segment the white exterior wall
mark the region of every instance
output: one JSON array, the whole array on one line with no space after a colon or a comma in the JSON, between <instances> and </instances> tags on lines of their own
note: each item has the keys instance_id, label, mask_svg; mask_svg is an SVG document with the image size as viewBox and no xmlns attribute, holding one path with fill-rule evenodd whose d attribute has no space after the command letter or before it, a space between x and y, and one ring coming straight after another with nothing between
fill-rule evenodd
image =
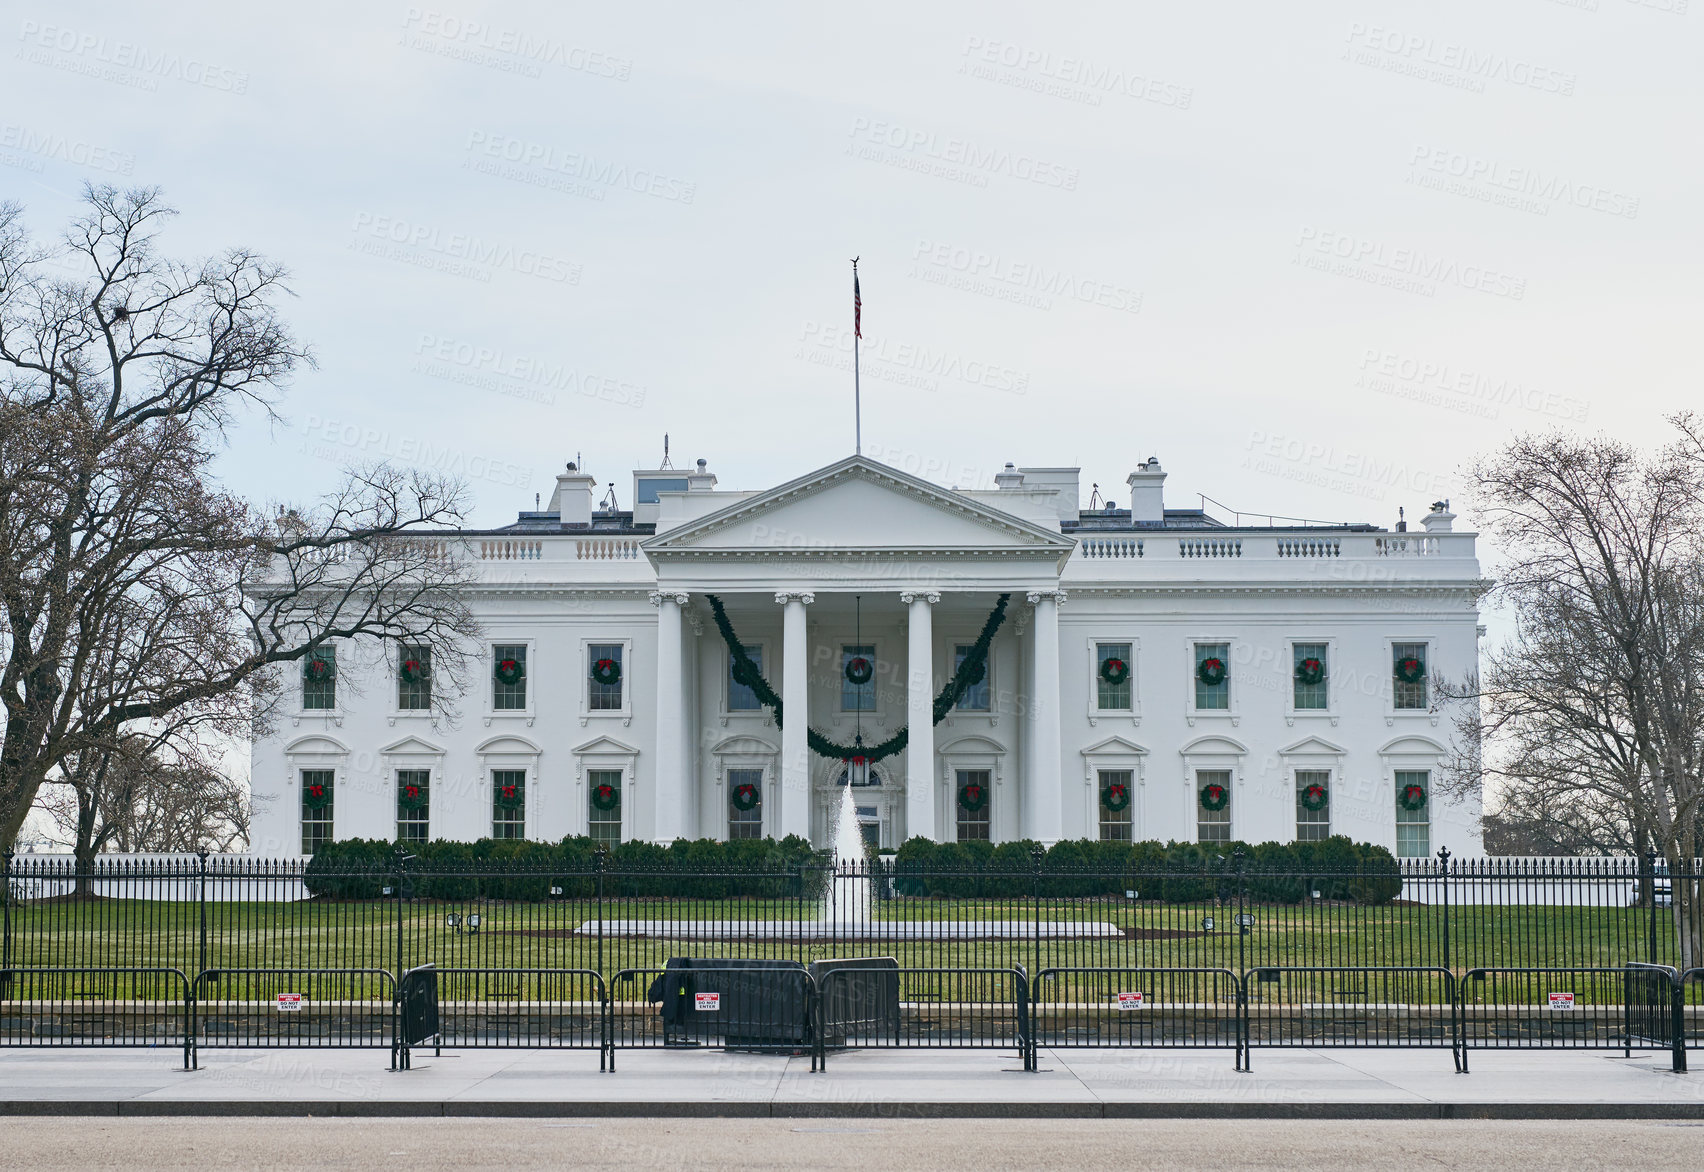
<instances>
[{"instance_id":1,"label":"white exterior wall","mask_svg":"<svg viewBox=\"0 0 1704 1172\"><path fill-rule=\"evenodd\" d=\"M780 834L770 795L779 790L780 733L768 713L727 710L727 656L702 594L722 594L743 642L763 644L765 676L784 691L782 610L775 591L815 591L807 613L810 726L849 743L857 721L839 710L839 647L855 640L849 594L862 598L862 638L877 645L878 710L863 715L866 742L882 741L906 721L907 632L901 591L923 588L941 595L931 609L935 688L949 678L953 644L972 642L998 591L1013 596L991 656L992 713L955 712L934 729L934 809L940 838L954 836L954 769L990 769L994 783L990 817L995 841L1034 836L1024 822L1025 767L1035 720L1058 723L1058 806L1063 838L1098 836L1096 767L1134 770L1134 837L1194 840L1196 768L1232 768L1232 836L1245 841L1290 840L1295 834L1294 769L1331 769L1331 831L1394 847L1396 768L1438 768L1454 736L1447 716L1391 708L1391 641L1426 641L1429 670L1457 678L1476 667L1478 621L1469 587L1478 576L1472 534L1347 533L1299 543L1271 530L1161 530L1040 537L1033 484L1004 532L972 551L975 516L955 512L954 495L859 459L765 493L713 493L727 508L663 508L688 520L656 537L512 534L470 538L481 576L471 597L485 637L452 717L397 712L392 659L361 664L355 649L339 648L337 712L302 713L293 670L285 715L253 748L254 852L292 855L300 850L299 770L334 767L335 837L394 837L396 769L432 768L431 837L471 839L491 834L491 769L527 768L527 837L546 841L586 832L588 768L624 769L623 836L651 839L655 825L657 610L647 596L660 587L688 594L684 623L686 805L680 825L703 837L725 836L728 768L765 769L764 833ZM1060 589L1058 696L1030 695L1034 631L1026 591ZM1132 642L1136 709L1111 715L1094 710L1094 641ZM1324 714L1291 711L1290 642L1328 642L1332 707ZM587 642L625 642L626 712L587 712ZM1231 643L1231 708L1227 714L1192 712L1195 641ZM517 714L491 710L491 644L527 643L530 710ZM1478 806L1449 803L1433 784L1431 848L1479 854ZM885 846L905 839L904 756L877 766L885 784L858 797L880 811ZM812 757L810 835L823 842L839 764ZM1239 544L1235 556L1184 556L1184 543L1203 537ZM961 494L967 509L989 514L1000 493Z\"/></svg>"}]
</instances>

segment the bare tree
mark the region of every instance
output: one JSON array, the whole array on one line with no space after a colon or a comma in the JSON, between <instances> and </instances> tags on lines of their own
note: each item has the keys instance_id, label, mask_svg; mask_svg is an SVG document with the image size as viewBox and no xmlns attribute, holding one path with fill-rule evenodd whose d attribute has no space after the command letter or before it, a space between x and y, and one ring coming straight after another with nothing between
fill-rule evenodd
<instances>
[{"instance_id":1,"label":"bare tree","mask_svg":"<svg viewBox=\"0 0 1704 1172\"><path fill-rule=\"evenodd\" d=\"M1681 960L1689 966L1704 962L1704 891L1698 881L1681 882L1701 852L1701 755L1704 751L1704 447L1690 418L1680 417L1681 442L1647 457L1616 441L1556 435L1520 438L1474 469L1482 530L1503 559L1493 597L1511 608L1518 632L1509 644L1489 656L1482 684L1455 687L1454 698L1483 705L1489 743L1495 747L1487 772L1506 781L1505 817L1511 801L1528 814L1528 828L1604 849L1658 852L1676 872L1673 905Z\"/></svg>"},{"instance_id":2,"label":"bare tree","mask_svg":"<svg viewBox=\"0 0 1704 1172\"><path fill-rule=\"evenodd\" d=\"M396 640L433 647L435 704L448 707L459 694L466 641L477 629L462 597L468 563L454 529L461 519L462 488L444 478L382 466L358 468L319 506L268 516L220 489L208 471L216 444L240 405L267 413L292 371L309 358L275 313L285 277L281 268L241 249L192 265L161 257L153 243L168 212L155 192L90 188L86 210L56 247L38 246L23 231L17 207L0 207L0 700L6 721L0 747L0 837L12 841L41 787L83 754L111 753L127 730L181 721L232 734L265 719L283 678L279 666L299 662L331 638L375 646Z\"/></svg>"}]
</instances>

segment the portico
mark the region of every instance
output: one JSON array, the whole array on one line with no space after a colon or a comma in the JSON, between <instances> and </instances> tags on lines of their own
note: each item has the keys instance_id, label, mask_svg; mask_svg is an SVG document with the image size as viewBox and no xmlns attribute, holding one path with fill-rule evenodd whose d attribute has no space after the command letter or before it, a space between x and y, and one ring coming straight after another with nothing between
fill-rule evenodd
<instances>
[{"instance_id":1,"label":"portico","mask_svg":"<svg viewBox=\"0 0 1704 1172\"><path fill-rule=\"evenodd\" d=\"M671 769L686 782L690 766L673 747L707 743L704 720L751 729L750 736L779 740L773 775L762 779L764 832L824 840L826 807L836 798L846 762L810 750L808 728L838 744L875 744L906 728L905 750L875 764L859 803L889 846L914 836L954 833L954 781L939 768L933 702L1001 595L1009 596L1006 623L993 642L987 675L970 703L957 705L939 727L956 734L973 727L1003 760L1023 763L993 778L989 822L1003 822L1007 837L1058 838L1060 814L1058 603L1060 571L1074 544L1061 535L858 457L669 529L643 546L658 575L658 683L678 677L687 662L716 665L697 674L701 685L728 676L728 650L709 622L680 622L716 595L742 643L756 645L765 675L782 699L782 729L766 709L695 703L688 688L658 687L658 712L659 774ZM875 669L869 686L847 685L842 668L851 648L862 648ZM712 811L726 801L712 761L698 785ZM655 825L659 839L675 826L665 815ZM659 815L674 791L659 787Z\"/></svg>"}]
</instances>

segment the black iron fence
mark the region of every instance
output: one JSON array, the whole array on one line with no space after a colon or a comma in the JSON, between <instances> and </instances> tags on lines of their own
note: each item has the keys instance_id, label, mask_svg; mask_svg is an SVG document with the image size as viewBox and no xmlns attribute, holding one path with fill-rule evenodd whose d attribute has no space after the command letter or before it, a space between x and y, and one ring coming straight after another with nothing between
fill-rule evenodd
<instances>
[{"instance_id":1,"label":"black iron fence","mask_svg":"<svg viewBox=\"0 0 1704 1172\"><path fill-rule=\"evenodd\" d=\"M1670 873L1653 860L1406 860L1345 869L1283 869L1234 854L1190 866L1048 867L1038 852L1023 866L999 866L803 863L696 870L613 865L605 855L507 865L495 860L426 864L399 854L382 867L207 857L157 861L106 860L84 873L63 858L6 858L0 930L0 1044L182 1044L189 1063L197 1046L400 1046L395 975L429 964L437 973L437 1045L593 1048L612 1064L615 1049L693 1044L796 1047L820 1063L837 1046L963 1046L1013 1050L1033 1067L1038 1046L1196 1046L1234 1049L1239 1067L1266 1045L1449 1047L1463 1068L1468 1048L1519 1046L1677 1046L1704 1033L1704 974L1674 927L1675 890L1700 876ZM784 1020L768 1043L753 1023L761 987Z\"/></svg>"}]
</instances>

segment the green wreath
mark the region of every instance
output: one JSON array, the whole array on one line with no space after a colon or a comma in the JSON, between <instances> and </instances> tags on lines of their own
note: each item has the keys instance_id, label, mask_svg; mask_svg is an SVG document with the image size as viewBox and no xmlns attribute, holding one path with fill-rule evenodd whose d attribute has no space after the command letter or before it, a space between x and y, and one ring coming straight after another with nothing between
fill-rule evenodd
<instances>
[{"instance_id":1,"label":"green wreath","mask_svg":"<svg viewBox=\"0 0 1704 1172\"><path fill-rule=\"evenodd\" d=\"M427 786L411 783L401 787L399 791L399 803L402 808L413 811L425 808L430 800Z\"/></svg>"},{"instance_id":2,"label":"green wreath","mask_svg":"<svg viewBox=\"0 0 1704 1172\"><path fill-rule=\"evenodd\" d=\"M1427 791L1420 784L1409 784L1403 788L1398 800L1403 809L1410 812L1416 812L1424 808L1427 803Z\"/></svg>"},{"instance_id":3,"label":"green wreath","mask_svg":"<svg viewBox=\"0 0 1704 1172\"><path fill-rule=\"evenodd\" d=\"M862 656L854 656L845 665L844 672L846 679L855 686L861 686L869 682L873 677L873 667L870 660Z\"/></svg>"},{"instance_id":4,"label":"green wreath","mask_svg":"<svg viewBox=\"0 0 1704 1172\"><path fill-rule=\"evenodd\" d=\"M1101 662L1099 670L1100 678L1108 684L1115 687L1123 684L1129 677L1130 671L1129 666L1123 659L1116 657L1108 657Z\"/></svg>"},{"instance_id":5,"label":"green wreath","mask_svg":"<svg viewBox=\"0 0 1704 1172\"><path fill-rule=\"evenodd\" d=\"M979 783L971 782L960 787L957 797L958 803L965 810L973 813L981 810L986 807L988 799L986 787Z\"/></svg>"},{"instance_id":6,"label":"green wreath","mask_svg":"<svg viewBox=\"0 0 1704 1172\"><path fill-rule=\"evenodd\" d=\"M750 811L758 805L760 798L758 787L754 784L747 782L736 786L732 792L731 799L734 808L740 811Z\"/></svg>"},{"instance_id":7,"label":"green wreath","mask_svg":"<svg viewBox=\"0 0 1704 1172\"><path fill-rule=\"evenodd\" d=\"M498 807L511 811L524 805L524 791L522 785L510 783L496 787L494 795L495 803Z\"/></svg>"},{"instance_id":8,"label":"green wreath","mask_svg":"<svg viewBox=\"0 0 1704 1172\"><path fill-rule=\"evenodd\" d=\"M313 810L321 810L331 803L331 787L323 783L315 782L303 786L303 805L307 808Z\"/></svg>"},{"instance_id":9,"label":"green wreath","mask_svg":"<svg viewBox=\"0 0 1704 1172\"><path fill-rule=\"evenodd\" d=\"M409 658L401 662L399 666L399 675L403 682L413 684L423 681L428 673L426 667L419 659Z\"/></svg>"},{"instance_id":10,"label":"green wreath","mask_svg":"<svg viewBox=\"0 0 1704 1172\"><path fill-rule=\"evenodd\" d=\"M524 665L520 661L513 659L504 659L497 662L494 668L494 676L498 682L507 686L512 686L520 683L525 677Z\"/></svg>"},{"instance_id":11,"label":"green wreath","mask_svg":"<svg viewBox=\"0 0 1704 1172\"><path fill-rule=\"evenodd\" d=\"M616 786L606 783L601 783L593 788L591 792L591 800L594 807L601 811L609 811L615 809L620 803L620 793Z\"/></svg>"},{"instance_id":12,"label":"green wreath","mask_svg":"<svg viewBox=\"0 0 1704 1172\"><path fill-rule=\"evenodd\" d=\"M1303 808L1311 812L1316 812L1325 808L1328 802L1328 792L1324 786L1314 783L1304 788L1300 796L1300 802Z\"/></svg>"},{"instance_id":13,"label":"green wreath","mask_svg":"<svg viewBox=\"0 0 1704 1172\"><path fill-rule=\"evenodd\" d=\"M590 673L592 680L600 685L611 686L619 683L622 677L621 665L618 661L608 658L601 658L593 663Z\"/></svg>"},{"instance_id":14,"label":"green wreath","mask_svg":"<svg viewBox=\"0 0 1704 1172\"><path fill-rule=\"evenodd\" d=\"M1123 783L1114 782L1110 784L1101 791L1101 802L1106 809L1115 813L1125 810L1130 804L1130 798L1129 787Z\"/></svg>"},{"instance_id":15,"label":"green wreath","mask_svg":"<svg viewBox=\"0 0 1704 1172\"><path fill-rule=\"evenodd\" d=\"M310 654L303 662L303 674L305 679L312 682L322 682L334 678L335 668L333 663L314 654Z\"/></svg>"},{"instance_id":16,"label":"green wreath","mask_svg":"<svg viewBox=\"0 0 1704 1172\"><path fill-rule=\"evenodd\" d=\"M1227 787L1215 783L1204 786L1200 791L1199 796L1201 807L1205 810L1213 812L1223 810L1228 805L1229 795Z\"/></svg>"},{"instance_id":17,"label":"green wreath","mask_svg":"<svg viewBox=\"0 0 1704 1172\"><path fill-rule=\"evenodd\" d=\"M1323 662L1317 658L1309 657L1301 660L1296 664L1295 675L1298 682L1304 685L1318 685L1325 677L1325 668Z\"/></svg>"},{"instance_id":18,"label":"green wreath","mask_svg":"<svg viewBox=\"0 0 1704 1172\"><path fill-rule=\"evenodd\" d=\"M1199 662L1197 669L1197 677L1204 684L1208 686L1216 686L1225 680L1227 673L1226 665L1223 660L1217 657L1209 657Z\"/></svg>"},{"instance_id":19,"label":"green wreath","mask_svg":"<svg viewBox=\"0 0 1704 1172\"><path fill-rule=\"evenodd\" d=\"M1425 678L1426 672L1425 666L1422 660L1413 656L1408 656L1397 660L1395 664L1395 674L1397 679L1405 683L1416 683Z\"/></svg>"}]
</instances>

